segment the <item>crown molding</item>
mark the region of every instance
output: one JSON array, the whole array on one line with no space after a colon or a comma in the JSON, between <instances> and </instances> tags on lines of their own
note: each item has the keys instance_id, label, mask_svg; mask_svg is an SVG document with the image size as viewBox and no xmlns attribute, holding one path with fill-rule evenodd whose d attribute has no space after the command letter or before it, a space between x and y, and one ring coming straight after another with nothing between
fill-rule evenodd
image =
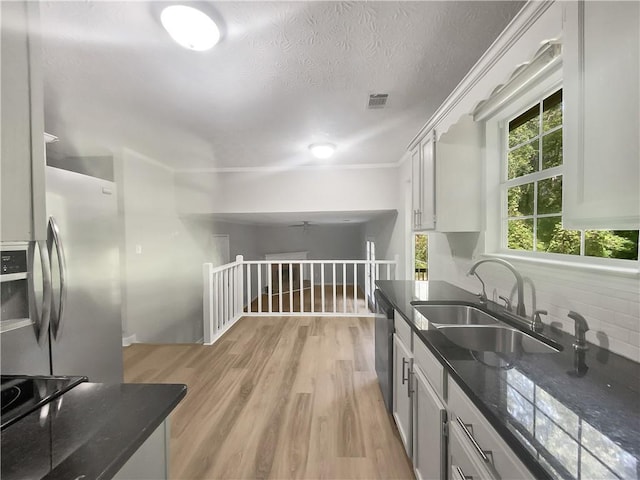
<instances>
[{"instance_id":1,"label":"crown molding","mask_svg":"<svg viewBox=\"0 0 640 480\"><path fill-rule=\"evenodd\" d=\"M370 164L348 164L344 165L330 164L287 166L288 165L250 167L207 168L179 169L174 170L175 173L272 173L313 171L324 170L358 170L381 169L389 169L398 168L403 162L404 157L398 161L390 163Z\"/></svg>"},{"instance_id":2,"label":"crown molding","mask_svg":"<svg viewBox=\"0 0 640 480\"><path fill-rule=\"evenodd\" d=\"M491 71L494 66L524 34L549 8L556 1L552 0L537 1L538 0L530 0L522 8L500 35L481 57L421 129L408 145L408 150L413 149L424 137L430 131L438 125L487 74Z\"/></svg>"}]
</instances>

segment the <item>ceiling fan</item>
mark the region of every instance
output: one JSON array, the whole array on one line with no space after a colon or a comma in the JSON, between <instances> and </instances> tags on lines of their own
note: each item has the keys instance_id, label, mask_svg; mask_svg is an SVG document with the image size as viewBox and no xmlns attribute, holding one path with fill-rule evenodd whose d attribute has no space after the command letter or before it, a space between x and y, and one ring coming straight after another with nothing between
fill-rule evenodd
<instances>
[{"instance_id":1,"label":"ceiling fan","mask_svg":"<svg viewBox=\"0 0 640 480\"><path fill-rule=\"evenodd\" d=\"M311 226L312 227L317 225L307 221L302 221L302 222L295 224L288 225L288 227L298 228L302 228L304 232L308 232Z\"/></svg>"}]
</instances>

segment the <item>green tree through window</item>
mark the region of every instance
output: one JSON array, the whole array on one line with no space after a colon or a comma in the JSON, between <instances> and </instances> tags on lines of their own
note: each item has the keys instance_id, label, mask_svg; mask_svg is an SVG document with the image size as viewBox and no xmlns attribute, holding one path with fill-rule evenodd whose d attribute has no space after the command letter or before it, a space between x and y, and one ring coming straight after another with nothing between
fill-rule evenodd
<instances>
[{"instance_id":1,"label":"green tree through window","mask_svg":"<svg viewBox=\"0 0 640 480\"><path fill-rule=\"evenodd\" d=\"M565 230L562 226L563 104L561 88L509 121L506 142L506 180L502 183L506 201L506 247L513 250L634 260L638 260L638 231L598 230Z\"/></svg>"}]
</instances>

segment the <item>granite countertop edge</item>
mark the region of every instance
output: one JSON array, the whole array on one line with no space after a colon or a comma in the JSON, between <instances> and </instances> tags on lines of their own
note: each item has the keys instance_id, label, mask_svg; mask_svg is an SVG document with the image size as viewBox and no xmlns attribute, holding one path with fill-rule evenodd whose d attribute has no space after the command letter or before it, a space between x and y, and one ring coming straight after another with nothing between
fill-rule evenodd
<instances>
[{"instance_id":1,"label":"granite countertop edge","mask_svg":"<svg viewBox=\"0 0 640 480\"><path fill-rule=\"evenodd\" d=\"M86 442L65 459L46 475L43 479L50 480L73 478L94 478L98 480L107 480L113 478L133 455L170 414L186 395L187 386L183 384L145 384L125 383L121 387L140 389L131 393L138 396L149 390L162 390L164 403L161 407L155 409L149 414L142 417L138 416L138 422L128 422L126 418L121 418L119 422L109 422L104 425ZM112 453L98 456L94 453L108 449L110 443L116 443L118 436L124 431L127 437L127 442L123 445L116 445L111 448ZM81 464L90 459L90 467L85 471L79 471L77 463ZM127 415L119 411L123 417ZM96 461L97 456L100 460Z\"/></svg>"}]
</instances>

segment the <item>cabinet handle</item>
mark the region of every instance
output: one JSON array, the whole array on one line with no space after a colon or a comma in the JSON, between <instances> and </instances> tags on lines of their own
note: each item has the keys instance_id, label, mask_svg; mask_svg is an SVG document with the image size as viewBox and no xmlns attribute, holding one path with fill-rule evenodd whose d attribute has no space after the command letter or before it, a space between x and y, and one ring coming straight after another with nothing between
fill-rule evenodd
<instances>
[{"instance_id":1,"label":"cabinet handle","mask_svg":"<svg viewBox=\"0 0 640 480\"><path fill-rule=\"evenodd\" d=\"M453 465L452 467L454 475L454 479L457 480L473 480L473 476L466 476L463 471L461 467Z\"/></svg>"},{"instance_id":2,"label":"cabinet handle","mask_svg":"<svg viewBox=\"0 0 640 480\"><path fill-rule=\"evenodd\" d=\"M410 369L408 369L407 382L407 395L410 399L412 392L411 383L412 385L411 377L412 373Z\"/></svg>"},{"instance_id":3,"label":"cabinet handle","mask_svg":"<svg viewBox=\"0 0 640 480\"><path fill-rule=\"evenodd\" d=\"M485 463L490 463L489 456L488 458L487 454L492 455L491 451L484 452L480 446L467 426L459 416L457 415L456 420L479 454Z\"/></svg>"},{"instance_id":4,"label":"cabinet handle","mask_svg":"<svg viewBox=\"0 0 640 480\"><path fill-rule=\"evenodd\" d=\"M408 363L408 362L403 356L402 361L402 385L404 385L407 380L407 378L405 378L405 367Z\"/></svg>"}]
</instances>

